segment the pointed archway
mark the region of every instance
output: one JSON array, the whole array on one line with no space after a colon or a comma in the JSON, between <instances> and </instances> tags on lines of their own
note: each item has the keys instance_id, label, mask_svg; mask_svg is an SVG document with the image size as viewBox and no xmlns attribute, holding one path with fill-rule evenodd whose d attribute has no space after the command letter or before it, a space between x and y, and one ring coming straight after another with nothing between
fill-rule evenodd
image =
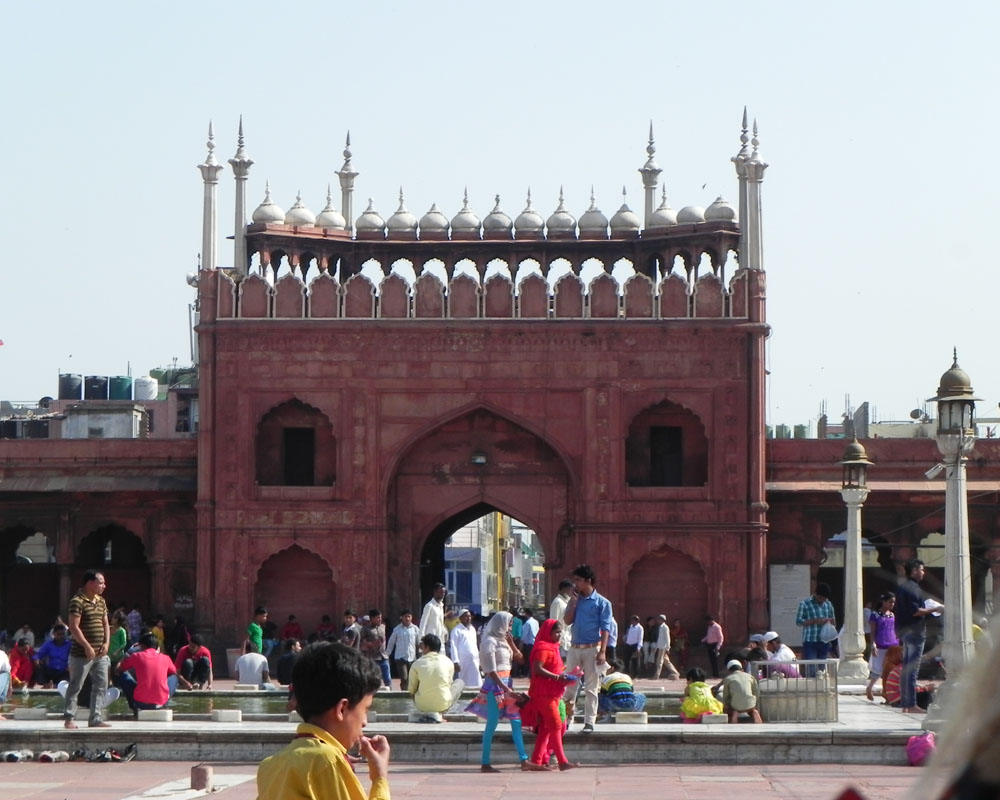
<instances>
[{"instance_id":1,"label":"pointed archway","mask_svg":"<svg viewBox=\"0 0 1000 800\"><path fill-rule=\"evenodd\" d=\"M443 575L438 552L445 538L462 525L492 511L501 511L535 531L549 563L558 562L557 534L568 523L572 480L565 461L552 444L517 421L491 408L476 407L443 420L406 448L396 467L387 493L390 549L387 594L390 608L413 607L416 611L429 594L429 587Z\"/></svg>"},{"instance_id":2,"label":"pointed archway","mask_svg":"<svg viewBox=\"0 0 1000 800\"><path fill-rule=\"evenodd\" d=\"M15 630L27 621L37 633L46 630L60 610L59 605L59 574L54 553L54 538L25 525L17 525L0 531L0 625L9 630Z\"/></svg>"}]
</instances>

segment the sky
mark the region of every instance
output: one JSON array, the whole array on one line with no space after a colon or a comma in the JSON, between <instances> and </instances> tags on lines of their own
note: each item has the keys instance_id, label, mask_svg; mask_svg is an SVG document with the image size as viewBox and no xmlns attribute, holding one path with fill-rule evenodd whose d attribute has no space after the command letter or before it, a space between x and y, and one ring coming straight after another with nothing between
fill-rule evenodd
<instances>
[{"instance_id":1,"label":"sky","mask_svg":"<svg viewBox=\"0 0 1000 800\"><path fill-rule=\"evenodd\" d=\"M196 165L204 160L207 126L214 121L220 163L232 156L241 113L251 158L247 214L259 203L269 180L275 202L287 210L299 190L313 212L321 210L350 129L356 171L355 215L370 197L385 218L395 210L401 185L410 211L420 217L434 201L451 218L468 186L471 209L484 218L497 193L511 218L521 211L528 186L539 213L549 216L564 185L568 210L578 217L589 205L590 186L607 217L619 207L623 184L632 209L642 209L641 168L651 121L670 204L707 206L718 194L737 204L737 180L730 159L738 150L742 108L760 121L760 156L770 164L763 187L764 258L768 289L768 422L791 424L815 421L824 402L834 422L847 405L870 401L879 420L904 419L935 392L955 346L980 398L979 417L999 416L1000 375L991 371L996 255L986 244L996 216L995 184L1000 144L1000 61L995 44L1000 4L911 2L761 3L590 2L270 4L242 3L17 3L5 11L0 147L0 224L4 278L0 294L0 400L29 401L57 393L57 374L140 375L155 367L190 363L187 273L196 269L201 240L202 184ZM232 263L233 180L228 166L219 185L219 263Z\"/></svg>"}]
</instances>

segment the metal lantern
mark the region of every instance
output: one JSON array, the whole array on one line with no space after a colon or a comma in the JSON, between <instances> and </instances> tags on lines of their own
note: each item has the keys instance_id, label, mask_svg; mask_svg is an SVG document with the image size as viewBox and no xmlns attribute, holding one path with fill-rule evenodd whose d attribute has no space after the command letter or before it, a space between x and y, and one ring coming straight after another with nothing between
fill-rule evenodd
<instances>
[{"instance_id":1,"label":"metal lantern","mask_svg":"<svg viewBox=\"0 0 1000 800\"><path fill-rule=\"evenodd\" d=\"M865 449L855 437L845 450L844 459L840 462L843 467L842 484L842 489L867 489L867 469L874 464L869 460Z\"/></svg>"},{"instance_id":2,"label":"metal lantern","mask_svg":"<svg viewBox=\"0 0 1000 800\"><path fill-rule=\"evenodd\" d=\"M971 438L975 438L975 402L981 398L974 397L970 378L957 364L957 350L954 354L952 367L942 375L937 395L929 399L938 403L938 435L950 435Z\"/></svg>"}]
</instances>

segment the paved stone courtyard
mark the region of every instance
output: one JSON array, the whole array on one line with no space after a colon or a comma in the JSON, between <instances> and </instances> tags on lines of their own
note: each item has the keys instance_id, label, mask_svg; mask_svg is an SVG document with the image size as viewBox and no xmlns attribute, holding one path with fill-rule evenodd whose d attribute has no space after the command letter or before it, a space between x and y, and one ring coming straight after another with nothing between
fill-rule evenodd
<instances>
[{"instance_id":1,"label":"paved stone courtyard","mask_svg":"<svg viewBox=\"0 0 1000 800\"><path fill-rule=\"evenodd\" d=\"M585 767L566 773L528 774L508 765L500 774L482 775L475 766L393 764L390 773L393 800L474 797L478 800L532 800L555 793L560 798L613 800L667 798L674 800L712 800L737 795L747 797L834 799L847 787L855 787L866 800L894 800L913 797L913 789L927 777L924 770L907 767L836 765L754 766L707 766L635 765ZM0 800L156 800L163 798L190 800L207 795L182 791L189 783L191 762L135 762L120 764L39 764L0 764ZM209 795L220 800L255 800L255 764L215 764L215 786L229 786Z\"/></svg>"}]
</instances>

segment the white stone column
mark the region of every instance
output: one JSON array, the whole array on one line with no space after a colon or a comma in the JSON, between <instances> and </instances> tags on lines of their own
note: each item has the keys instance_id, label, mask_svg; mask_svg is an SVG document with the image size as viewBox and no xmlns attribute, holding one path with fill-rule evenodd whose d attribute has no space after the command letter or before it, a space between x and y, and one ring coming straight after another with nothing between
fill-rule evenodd
<instances>
[{"instance_id":1,"label":"white stone column","mask_svg":"<svg viewBox=\"0 0 1000 800\"><path fill-rule=\"evenodd\" d=\"M938 435L938 444L945 458L946 474L946 497L944 611L943 615L944 631L943 654L948 675L950 679L970 662L974 654L971 579L971 564L966 477L967 454L971 449L974 440L963 436Z\"/></svg>"},{"instance_id":2,"label":"white stone column","mask_svg":"<svg viewBox=\"0 0 1000 800\"><path fill-rule=\"evenodd\" d=\"M844 610L844 629L841 638L841 649L838 682L854 684L867 682L869 671L868 665L864 658L865 645L863 611L861 523L862 507L869 493L868 488L845 488L840 491L847 508L847 536L845 547L844 581L845 585Z\"/></svg>"},{"instance_id":3,"label":"white stone column","mask_svg":"<svg viewBox=\"0 0 1000 800\"><path fill-rule=\"evenodd\" d=\"M203 270L214 270L217 266L217 249L216 245L217 227L217 213L216 196L219 174L224 168L216 162L214 155L215 143L212 123L210 121L207 146L208 150L206 161L198 166L203 178L204 185L203 204L203 225L202 258L201 265Z\"/></svg>"}]
</instances>

